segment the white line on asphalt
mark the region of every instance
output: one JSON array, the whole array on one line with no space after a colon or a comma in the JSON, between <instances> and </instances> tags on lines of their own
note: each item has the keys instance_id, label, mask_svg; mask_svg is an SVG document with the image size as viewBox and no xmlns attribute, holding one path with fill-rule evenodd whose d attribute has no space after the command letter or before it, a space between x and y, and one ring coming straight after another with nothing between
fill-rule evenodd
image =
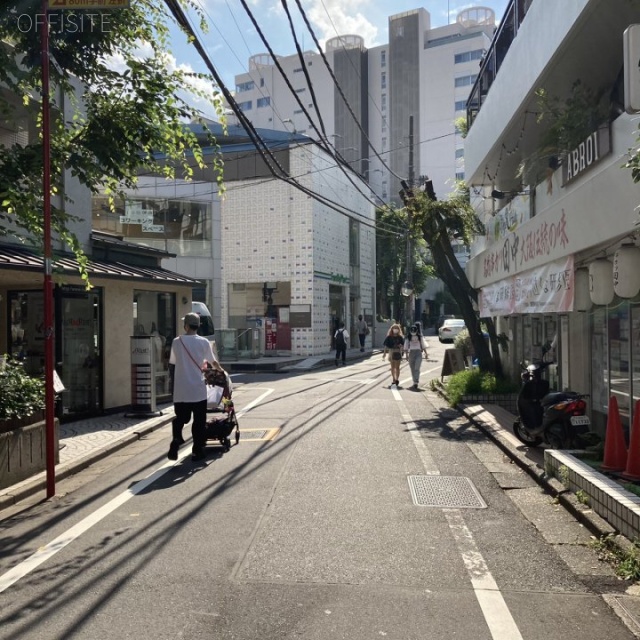
<instances>
[{"instance_id":1,"label":"white line on asphalt","mask_svg":"<svg viewBox=\"0 0 640 640\"><path fill-rule=\"evenodd\" d=\"M273 393L274 389L269 387L264 393L244 407L240 412L236 412L237 417L241 417L247 413L257 405L265 398L272 393Z\"/></svg>"},{"instance_id":2,"label":"white line on asphalt","mask_svg":"<svg viewBox=\"0 0 640 640\"><path fill-rule=\"evenodd\" d=\"M472 534L465 522L459 509L443 509L447 521L470 578L471 584L493 640L522 640L522 636L488 567L476 544ZM403 421L413 439L427 475L440 475L439 470L428 448L426 440L421 436L398 390L393 388L392 393L398 404Z\"/></svg>"},{"instance_id":3,"label":"white line on asphalt","mask_svg":"<svg viewBox=\"0 0 640 640\"><path fill-rule=\"evenodd\" d=\"M53 556L111 513L156 481L192 452L186 447L179 455L178 460L166 462L144 479L140 481L89 515L48 544L40 548L30 556L10 570L0 576L0 594L4 591ZM236 416L242 416L253 408L275 389L269 389L238 412Z\"/></svg>"},{"instance_id":4,"label":"white line on asphalt","mask_svg":"<svg viewBox=\"0 0 640 640\"><path fill-rule=\"evenodd\" d=\"M444 513L470 577L475 594L493 639L498 640L522 640L522 636L486 563L478 548L472 535L458 509L444 509Z\"/></svg>"}]
</instances>

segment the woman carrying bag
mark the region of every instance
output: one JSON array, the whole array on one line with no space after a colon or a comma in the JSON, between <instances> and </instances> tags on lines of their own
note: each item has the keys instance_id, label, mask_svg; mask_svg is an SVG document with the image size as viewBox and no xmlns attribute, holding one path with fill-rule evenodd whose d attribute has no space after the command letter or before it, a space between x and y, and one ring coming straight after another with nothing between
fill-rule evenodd
<instances>
[{"instance_id":1,"label":"woman carrying bag","mask_svg":"<svg viewBox=\"0 0 640 640\"><path fill-rule=\"evenodd\" d=\"M422 335L418 324L413 324L410 329L410 332L404 343L404 350L411 369L413 384L410 390L419 391L418 387L422 357L427 358L427 352L426 343Z\"/></svg>"},{"instance_id":2,"label":"woman carrying bag","mask_svg":"<svg viewBox=\"0 0 640 640\"><path fill-rule=\"evenodd\" d=\"M400 324L394 323L389 329L383 344L384 349L383 356L383 361L386 357L387 353L390 353L390 366L392 378L392 382L390 386L396 385L397 389L401 389L399 378L400 372L400 366L402 358L402 351L404 342L404 338Z\"/></svg>"}]
</instances>

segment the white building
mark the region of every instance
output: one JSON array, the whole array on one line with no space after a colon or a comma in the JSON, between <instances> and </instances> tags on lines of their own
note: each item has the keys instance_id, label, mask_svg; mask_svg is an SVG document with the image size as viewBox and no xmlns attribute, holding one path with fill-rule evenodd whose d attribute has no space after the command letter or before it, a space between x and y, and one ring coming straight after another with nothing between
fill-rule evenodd
<instances>
[{"instance_id":1,"label":"white building","mask_svg":"<svg viewBox=\"0 0 640 640\"><path fill-rule=\"evenodd\" d=\"M257 133L275 156L269 163L294 177L309 191L318 195L319 201L274 175L244 130L230 125L225 133L219 124L209 123L219 147L204 148L205 159L222 154L225 193L221 196L211 166L203 171L195 167L193 181L188 182L141 175L138 188L129 192L127 201L110 211L105 197L93 198L93 228L122 236L124 240L174 254L163 265L202 283L194 288L194 299L206 301L214 318L219 350L238 349L243 356L264 353L323 354L330 350L335 321L343 321L352 334L357 316L362 313L373 324L375 292L375 212L368 185L348 166L341 167L309 137L259 128ZM198 126L192 125L196 134L201 135Z\"/></svg>"},{"instance_id":2,"label":"white building","mask_svg":"<svg viewBox=\"0 0 640 640\"><path fill-rule=\"evenodd\" d=\"M466 168L469 184L484 197L487 235L474 246L467 270L472 285L481 292L480 315L494 316L510 340L510 365L515 375L518 360L540 358L544 344L551 344L555 364L548 370L553 387L591 393L592 422L599 431L605 428L609 397L616 395L624 424L629 426L636 400L640 397L640 310L637 278L640 273L637 242L640 187L623 166L637 138L638 115L624 113L623 34L628 25L640 22L640 7L625 0L567 0L560 2L536 1L510 3L470 98L470 129L466 142ZM565 102L576 80L600 95L605 117L594 122L583 138L562 155L541 148L547 122L537 123L538 101L534 92L542 88ZM589 122L590 113L573 110L574 121ZM530 169L542 154L545 163ZM633 62L637 71L637 54Z\"/></svg>"},{"instance_id":3,"label":"white building","mask_svg":"<svg viewBox=\"0 0 640 640\"><path fill-rule=\"evenodd\" d=\"M369 196L366 183L349 168L345 169L358 188L354 186L333 159L308 138L297 137L279 153L279 160L306 188L337 205L337 209L310 196L284 181L263 174L228 177L225 169L226 192L222 206L222 312L224 325L238 330L239 335L257 327L265 329L265 353L289 352L300 355L323 354L330 350L337 322L342 320L356 341L355 320L362 313L371 325L374 315L375 287L375 208ZM246 157L253 149L247 145L234 151Z\"/></svg>"},{"instance_id":4,"label":"white building","mask_svg":"<svg viewBox=\"0 0 640 640\"><path fill-rule=\"evenodd\" d=\"M464 142L454 124L457 117L465 116L466 101L495 28L495 12L483 6L461 11L454 23L432 29L430 13L422 8L389 16L389 43L367 49L361 36L348 34L327 41L325 54L339 85L335 84L319 52L305 51L304 66L297 55L278 56L276 61L268 54L255 55L249 61L249 72L236 77L236 100L254 125L304 134L317 139L320 128L319 111L326 129L326 138L352 167L368 181L376 199L399 204L400 178L418 183L422 174L432 179L437 196L443 198L452 191L454 180L464 178ZM304 68L311 79L316 99L314 104ZM277 65L281 67L293 91L287 85ZM416 311L419 318L422 306L419 302ZM436 318L439 310L431 309Z\"/></svg>"},{"instance_id":5,"label":"white building","mask_svg":"<svg viewBox=\"0 0 640 640\"><path fill-rule=\"evenodd\" d=\"M306 68L315 89L316 108L298 55L279 56L275 62L269 54L254 55L249 61L249 72L236 76L236 100L255 126L293 131L317 138L312 122L319 128L318 109L324 122L328 139L351 165L369 180L375 193L385 201L398 200L399 182L386 168L376 154L396 173L404 178L428 174L438 195L443 197L452 190L452 180L464 173L463 139L455 131L454 120L465 113L467 97L479 70L479 64L495 30L495 16L491 9L479 7L462 11L454 23L432 29L429 11L419 8L389 17L389 43L369 49L365 48L363 38L357 35L344 35L327 41L325 54L335 74L340 90L335 85L319 52L307 51L304 56ZM301 108L275 63L280 65L303 104ZM413 118L413 168L410 167L410 118ZM341 89L347 99L348 107L340 93ZM359 128L350 111L358 117Z\"/></svg>"}]
</instances>

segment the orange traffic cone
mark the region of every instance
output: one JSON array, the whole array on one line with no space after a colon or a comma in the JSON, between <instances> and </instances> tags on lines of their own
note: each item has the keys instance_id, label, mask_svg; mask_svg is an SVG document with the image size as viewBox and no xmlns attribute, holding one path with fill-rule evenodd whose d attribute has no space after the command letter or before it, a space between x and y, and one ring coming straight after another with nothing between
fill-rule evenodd
<instances>
[{"instance_id":1,"label":"orange traffic cone","mask_svg":"<svg viewBox=\"0 0 640 640\"><path fill-rule=\"evenodd\" d=\"M604 460L601 469L607 471L622 471L626 468L627 456L627 452L624 435L620 418L617 400L615 396L611 396L609 404L608 417L605 437Z\"/></svg>"},{"instance_id":2,"label":"orange traffic cone","mask_svg":"<svg viewBox=\"0 0 640 640\"><path fill-rule=\"evenodd\" d=\"M625 471L621 475L623 478L634 481L640 480L640 400L635 403L633 424L630 436L629 449Z\"/></svg>"}]
</instances>

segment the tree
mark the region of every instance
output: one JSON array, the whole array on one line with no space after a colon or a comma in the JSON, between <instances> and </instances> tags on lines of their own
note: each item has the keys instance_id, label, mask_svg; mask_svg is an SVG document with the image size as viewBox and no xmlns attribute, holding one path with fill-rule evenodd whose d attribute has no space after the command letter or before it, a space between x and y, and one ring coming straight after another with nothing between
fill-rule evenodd
<instances>
[{"instance_id":1,"label":"tree","mask_svg":"<svg viewBox=\"0 0 640 640\"><path fill-rule=\"evenodd\" d=\"M199 119L202 113L193 105L193 96L206 100L221 115L221 101L210 77L178 68L173 63L168 48L172 18L162 1L137 0L128 8L101 12L93 10L49 11L48 18L50 24L51 132L51 173L52 195L63 192L63 175L67 170L93 193L104 191L115 196L136 185L136 176L141 172L188 178L192 175L191 165L205 166L196 135L185 124ZM37 245L43 238L42 201L42 178L43 164L41 107L37 97L42 91L40 22L42 0L23 0L4 10L0 19L0 99L0 126L8 128L21 117L34 122L37 135L30 135L28 142L0 146L0 235L15 234ZM87 262L79 242L69 228L70 218L63 206L52 206L51 218L52 232L75 253L81 265ZM213 160L220 181L220 160Z\"/></svg>"},{"instance_id":2,"label":"tree","mask_svg":"<svg viewBox=\"0 0 640 640\"><path fill-rule=\"evenodd\" d=\"M483 318L483 322L486 326L491 344L491 351L482 334L477 308L478 294L469 282L453 251L452 242L456 238L468 245L474 236L484 232L484 228L469 201L469 192L460 182L447 200L441 201L436 200L432 188L415 192L410 204L413 210L412 223L412 232L422 237L431 251L436 274L443 282L457 303L468 330L481 371L493 372L500 378L503 374L499 348L500 340L496 333L495 326L491 318Z\"/></svg>"},{"instance_id":3,"label":"tree","mask_svg":"<svg viewBox=\"0 0 640 640\"><path fill-rule=\"evenodd\" d=\"M433 267L428 264L425 256L426 248L424 241L419 238L414 239L412 270L409 278L406 274L407 214L405 210L392 207L378 208L376 215L377 234L376 239L376 253L377 257L376 272L377 306L378 313L384 317L404 320L404 299L401 294L402 283L409 279L414 285L415 294L419 295L424 289L428 278L433 275Z\"/></svg>"}]
</instances>

